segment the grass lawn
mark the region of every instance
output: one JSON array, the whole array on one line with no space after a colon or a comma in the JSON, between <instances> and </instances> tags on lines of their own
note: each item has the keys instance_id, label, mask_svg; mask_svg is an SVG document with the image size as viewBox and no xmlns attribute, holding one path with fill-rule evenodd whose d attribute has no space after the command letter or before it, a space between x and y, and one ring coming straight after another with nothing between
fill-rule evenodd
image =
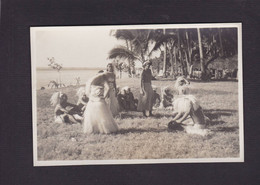
<instances>
[{"instance_id":1,"label":"grass lawn","mask_svg":"<svg viewBox=\"0 0 260 185\"><path fill-rule=\"evenodd\" d=\"M150 118L144 118L140 112L122 112L122 117L115 119L121 129L118 133L106 135L96 134L89 135L83 134L82 125L78 124L71 125L59 124L54 124L54 108L50 106L49 100L55 89L37 90L37 142L38 160L92 160L127 159L152 159L205 158L220 158L239 157L238 91L238 83L228 81L224 82L191 82L191 93L195 95L200 102L206 114L211 120L209 127L212 133L207 136L194 135L183 132L168 132L167 125L172 118L170 110L154 110L155 116ZM127 79L116 80L119 87L127 86L131 87L133 94L138 98L140 79ZM60 90L67 94L71 103L77 103L76 91L77 87L67 87ZM151 82L158 87L174 85L174 81L165 80L163 81L156 80Z\"/></svg>"}]
</instances>

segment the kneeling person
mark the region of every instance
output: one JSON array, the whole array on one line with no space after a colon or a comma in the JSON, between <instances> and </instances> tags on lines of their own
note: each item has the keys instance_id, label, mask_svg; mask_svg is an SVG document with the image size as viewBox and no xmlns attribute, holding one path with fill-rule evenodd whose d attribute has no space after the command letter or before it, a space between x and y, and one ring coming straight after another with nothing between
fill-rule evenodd
<instances>
[{"instance_id":1,"label":"kneeling person","mask_svg":"<svg viewBox=\"0 0 260 185\"><path fill-rule=\"evenodd\" d=\"M195 97L191 95L185 95L176 99L173 104L174 106L174 110L173 114L174 118L173 119L169 124L169 128L171 128L176 124L181 124L181 125L187 133L203 135L203 136L208 134L209 132L206 128L205 130L206 125L209 120L204 114L202 108L199 104Z\"/></svg>"}]
</instances>

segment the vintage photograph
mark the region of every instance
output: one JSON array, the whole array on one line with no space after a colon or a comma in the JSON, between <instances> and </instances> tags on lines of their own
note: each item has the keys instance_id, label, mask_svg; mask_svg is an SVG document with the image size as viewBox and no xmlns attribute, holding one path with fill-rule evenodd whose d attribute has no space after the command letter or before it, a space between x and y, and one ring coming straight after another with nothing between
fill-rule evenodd
<instances>
[{"instance_id":1,"label":"vintage photograph","mask_svg":"<svg viewBox=\"0 0 260 185\"><path fill-rule=\"evenodd\" d=\"M30 27L31 42L33 134L34 166L79 165L112 164L174 163L227 162L244 162L243 108L242 49L242 23L215 23L213 24L172 24L112 26L82 26Z\"/></svg>"}]
</instances>

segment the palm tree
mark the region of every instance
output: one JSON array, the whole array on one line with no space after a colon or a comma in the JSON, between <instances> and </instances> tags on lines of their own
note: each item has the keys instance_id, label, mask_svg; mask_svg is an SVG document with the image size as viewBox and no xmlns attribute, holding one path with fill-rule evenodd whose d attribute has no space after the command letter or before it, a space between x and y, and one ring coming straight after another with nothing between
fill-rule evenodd
<instances>
[{"instance_id":1,"label":"palm tree","mask_svg":"<svg viewBox=\"0 0 260 185\"><path fill-rule=\"evenodd\" d=\"M167 50L167 45L166 40L163 44L164 46L164 50L163 65L163 73L164 77L168 76L166 74L166 64ZM165 36L166 32L165 34L165 29L163 29L163 33Z\"/></svg>"},{"instance_id":2,"label":"palm tree","mask_svg":"<svg viewBox=\"0 0 260 185\"><path fill-rule=\"evenodd\" d=\"M223 56L224 55L223 48L222 39L221 32L221 28L218 28L219 41L220 45L220 56Z\"/></svg>"},{"instance_id":3,"label":"palm tree","mask_svg":"<svg viewBox=\"0 0 260 185\"><path fill-rule=\"evenodd\" d=\"M126 42L126 46L118 46L112 49L109 53L108 59L113 59L118 58L122 59L126 59L129 61L138 61L142 63L143 63L150 59L154 51L156 51L160 48L164 41L162 34L161 35L162 30L141 29L137 30L116 30L114 34L114 36L118 39L125 40Z\"/></svg>"},{"instance_id":4,"label":"palm tree","mask_svg":"<svg viewBox=\"0 0 260 185\"><path fill-rule=\"evenodd\" d=\"M203 57L203 53L202 46L201 37L200 28L197 28L198 38L199 47L200 59L201 71L203 75L205 72L204 64Z\"/></svg>"},{"instance_id":5,"label":"palm tree","mask_svg":"<svg viewBox=\"0 0 260 185\"><path fill-rule=\"evenodd\" d=\"M166 32L166 36L168 37L167 40L167 48L169 56L169 61L171 65L170 71L170 75L173 76L174 76L174 72L175 74L177 73L176 69L177 63L177 55L176 57L177 49L177 37L176 30L171 29L167 29Z\"/></svg>"},{"instance_id":6,"label":"palm tree","mask_svg":"<svg viewBox=\"0 0 260 185\"><path fill-rule=\"evenodd\" d=\"M207 68L210 63L216 59L221 55L221 45L222 41L220 40L221 43L218 43L216 39L217 35L219 35L219 33L217 29L215 28L208 28L201 29L197 28L198 37L199 49L200 56L201 76L202 80L206 80L208 79L208 75L205 73L208 71ZM203 31L203 36L201 35L201 31Z\"/></svg>"}]
</instances>

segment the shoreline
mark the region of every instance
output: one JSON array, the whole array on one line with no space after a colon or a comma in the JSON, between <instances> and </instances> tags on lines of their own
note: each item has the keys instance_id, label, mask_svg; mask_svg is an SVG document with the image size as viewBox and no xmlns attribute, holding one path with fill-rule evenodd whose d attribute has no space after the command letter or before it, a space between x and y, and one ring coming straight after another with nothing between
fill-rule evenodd
<instances>
[{"instance_id":1,"label":"shoreline","mask_svg":"<svg viewBox=\"0 0 260 185\"><path fill-rule=\"evenodd\" d=\"M65 67L61 69L64 70L105 70L105 68L99 67L95 68L83 67ZM44 71L55 70L50 67L38 67L37 66L36 71Z\"/></svg>"}]
</instances>

